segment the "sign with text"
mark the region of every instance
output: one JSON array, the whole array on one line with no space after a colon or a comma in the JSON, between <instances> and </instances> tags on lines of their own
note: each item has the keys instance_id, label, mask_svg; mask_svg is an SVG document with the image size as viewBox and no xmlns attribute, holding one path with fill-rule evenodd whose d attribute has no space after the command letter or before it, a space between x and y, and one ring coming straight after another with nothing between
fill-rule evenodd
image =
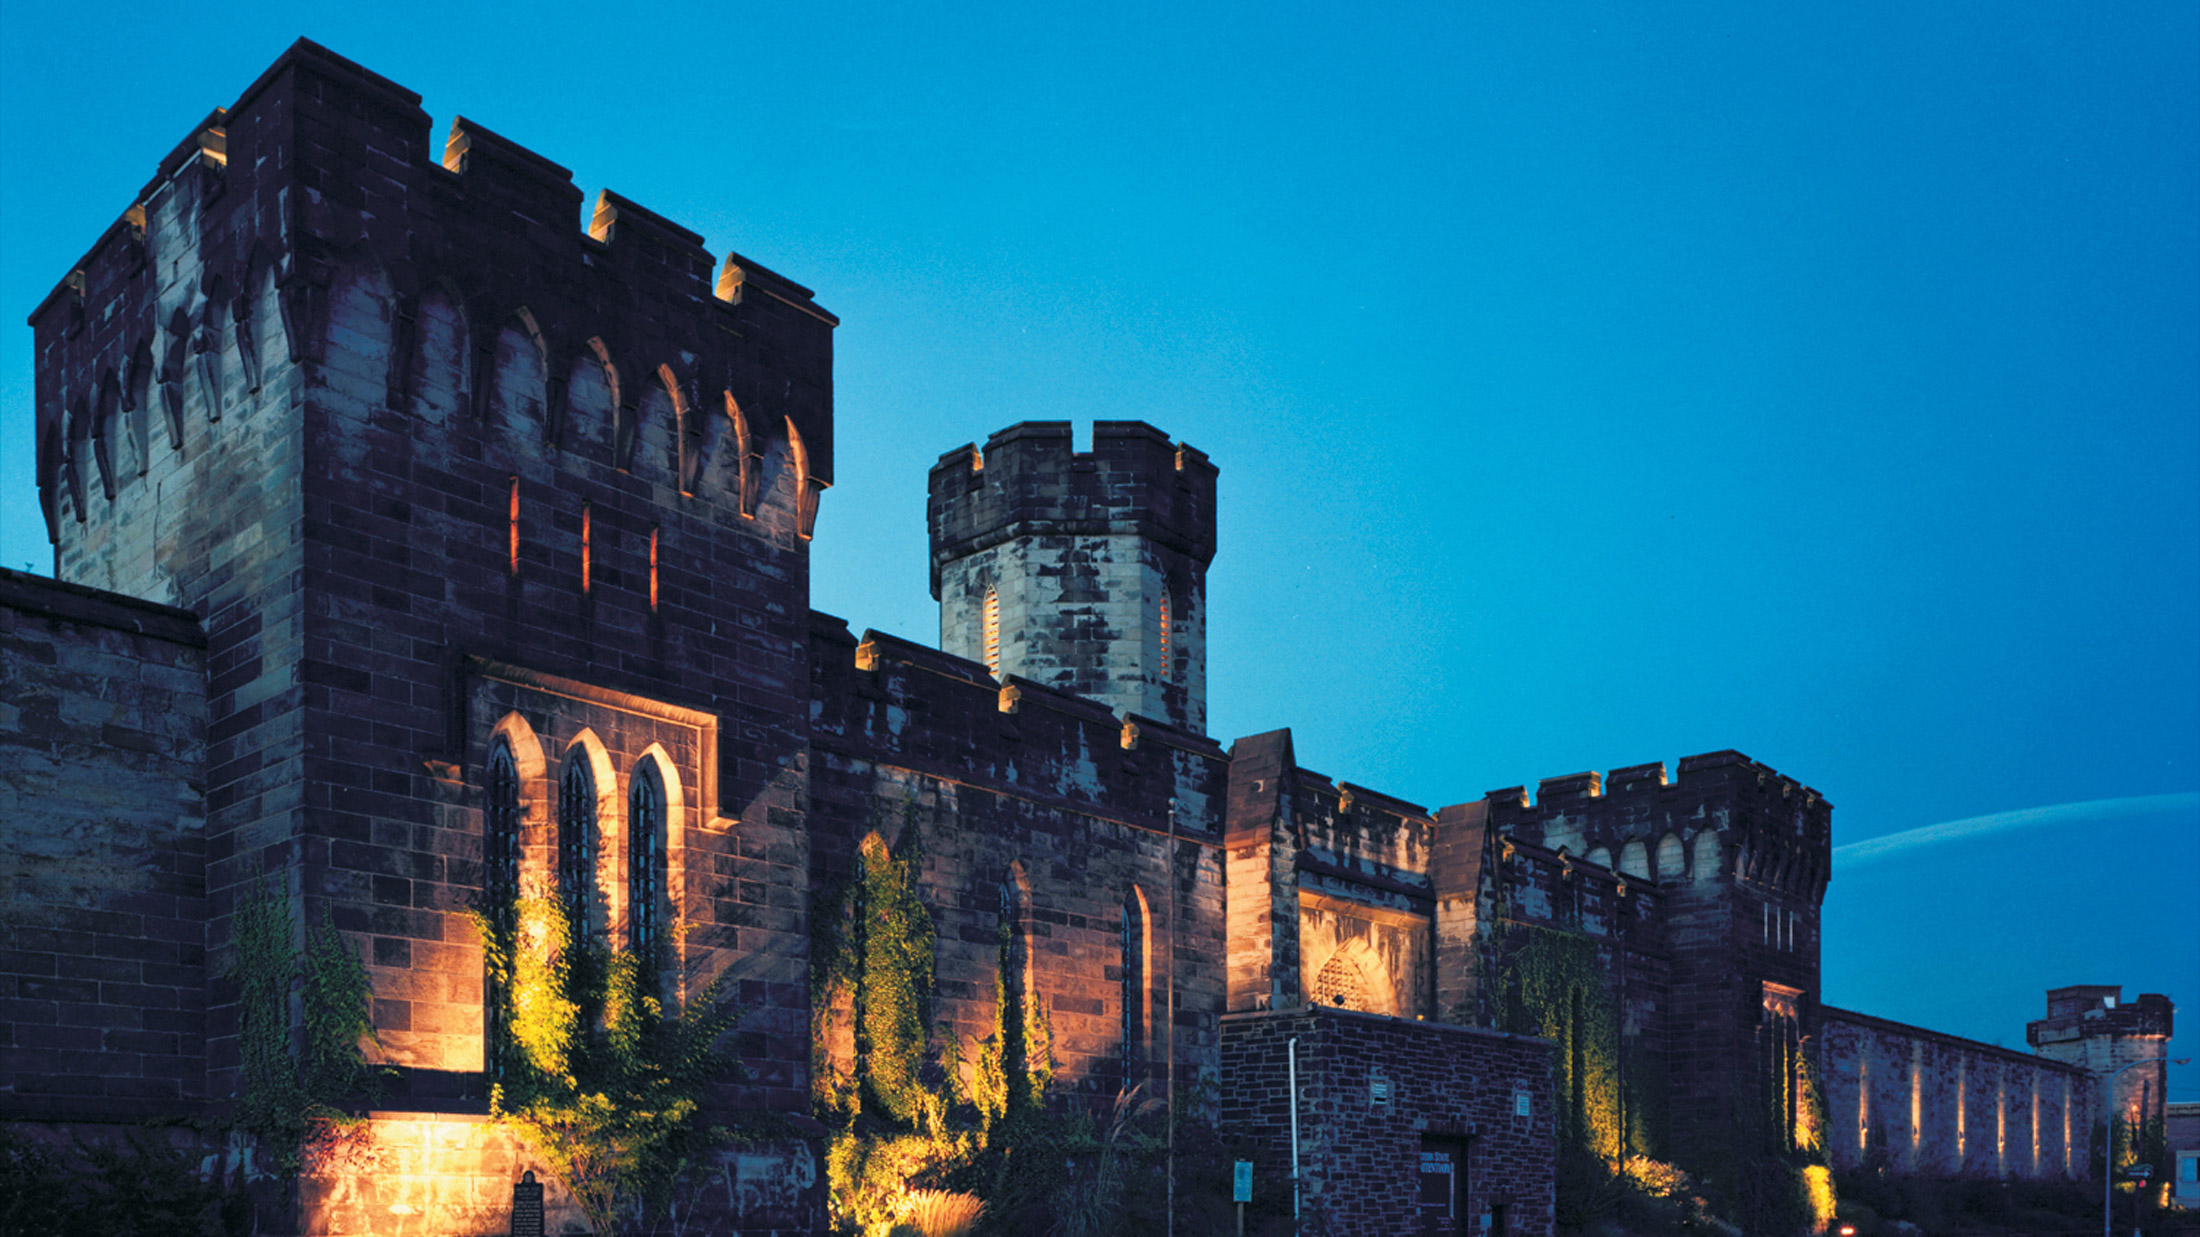
<instances>
[{"instance_id":1,"label":"sign with text","mask_svg":"<svg viewBox=\"0 0 2200 1237\"><path fill-rule=\"evenodd\" d=\"M511 1237L544 1237L544 1186L536 1180L532 1170L528 1170L521 1181L514 1184L510 1228Z\"/></svg>"},{"instance_id":2,"label":"sign with text","mask_svg":"<svg viewBox=\"0 0 2200 1237\"><path fill-rule=\"evenodd\" d=\"M1233 1202L1246 1203L1251 1201L1252 1189L1253 1163L1246 1161L1234 1161Z\"/></svg>"}]
</instances>

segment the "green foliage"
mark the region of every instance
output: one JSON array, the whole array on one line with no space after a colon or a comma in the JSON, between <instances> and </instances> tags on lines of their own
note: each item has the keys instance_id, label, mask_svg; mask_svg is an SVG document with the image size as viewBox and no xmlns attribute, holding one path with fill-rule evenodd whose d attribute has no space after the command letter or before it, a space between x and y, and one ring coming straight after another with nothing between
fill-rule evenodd
<instances>
[{"instance_id":1,"label":"green foliage","mask_svg":"<svg viewBox=\"0 0 2200 1237\"><path fill-rule=\"evenodd\" d=\"M79 1142L69 1149L17 1138L0 1127L0 1237L37 1237L66 1232L96 1233L116 1237L211 1237L250 1230L252 1213L249 1197L230 1182L202 1177L194 1156L147 1134L135 1134L120 1143Z\"/></svg>"},{"instance_id":2,"label":"green foliage","mask_svg":"<svg viewBox=\"0 0 2200 1237\"><path fill-rule=\"evenodd\" d=\"M483 937L489 972L505 1002L502 1080L492 1089L492 1108L563 1181L597 1233L612 1232L621 1214L663 1207L679 1174L706 1150L730 1137L727 1130L703 1125L698 1100L714 1083L738 1075L739 1065L718 1043L740 1015L712 983L671 1016L648 988L644 963L629 952L574 946L574 929L562 907L545 899L521 897L508 911L473 916Z\"/></svg>"},{"instance_id":3,"label":"green foliage","mask_svg":"<svg viewBox=\"0 0 2200 1237\"><path fill-rule=\"evenodd\" d=\"M1553 1039L1561 1178L1578 1178L1579 1189L1604 1178L1590 1164L1615 1165L1633 1145L1623 1146L1620 1051L1619 1015L1593 940L1582 935L1516 923L1493 935L1490 955L1495 961L1486 973L1493 994L1498 1029Z\"/></svg>"},{"instance_id":4,"label":"green foliage","mask_svg":"<svg viewBox=\"0 0 2200 1237\"><path fill-rule=\"evenodd\" d=\"M855 992L859 1077L865 1106L898 1124L937 1126L937 1098L922 1080L934 976L935 929L919 894L915 833L910 829L906 856L896 861L874 837L866 841L857 883L858 955Z\"/></svg>"},{"instance_id":5,"label":"green foliage","mask_svg":"<svg viewBox=\"0 0 2200 1237\"><path fill-rule=\"evenodd\" d=\"M263 875L245 890L231 919L236 958L230 976L238 985L241 1090L235 1125L255 1136L276 1170L295 1173L313 1153L343 1140L363 1120L334 1106L347 1098L372 1096L382 1074L365 1062L362 1045L377 1043L371 1019L371 986L360 958L343 941L325 906L320 922L309 925L303 955L291 947L291 922L286 904L276 896ZM293 1056L290 993L293 982L301 983L303 1051Z\"/></svg>"}]
</instances>

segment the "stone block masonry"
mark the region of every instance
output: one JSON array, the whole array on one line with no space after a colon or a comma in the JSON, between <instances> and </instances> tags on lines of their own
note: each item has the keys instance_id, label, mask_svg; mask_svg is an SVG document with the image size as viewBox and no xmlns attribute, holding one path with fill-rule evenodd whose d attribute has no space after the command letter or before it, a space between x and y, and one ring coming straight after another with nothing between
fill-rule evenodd
<instances>
[{"instance_id":1,"label":"stone block masonry","mask_svg":"<svg viewBox=\"0 0 2200 1237\"><path fill-rule=\"evenodd\" d=\"M2096 1109L2092 1076L2077 1066L1831 1007L1823 1009L1818 1058L1827 1117L1827 1152L1836 1167L1856 1166L1879 1154L1897 1171L1920 1175L1960 1175L1997 1178L2084 1178L2088 1171Z\"/></svg>"},{"instance_id":2,"label":"stone block masonry","mask_svg":"<svg viewBox=\"0 0 2200 1237\"><path fill-rule=\"evenodd\" d=\"M126 1120L188 1115L203 1090L205 1017L204 878L205 636L194 614L0 569L0 820L6 823L6 897L0 916L0 1115L41 1121Z\"/></svg>"}]
</instances>

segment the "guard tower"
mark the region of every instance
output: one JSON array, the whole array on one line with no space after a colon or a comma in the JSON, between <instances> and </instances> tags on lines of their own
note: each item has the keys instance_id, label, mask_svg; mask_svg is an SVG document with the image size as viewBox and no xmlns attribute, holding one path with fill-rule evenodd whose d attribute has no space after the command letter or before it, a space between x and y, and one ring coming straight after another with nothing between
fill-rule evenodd
<instances>
[{"instance_id":1,"label":"guard tower","mask_svg":"<svg viewBox=\"0 0 2200 1237\"><path fill-rule=\"evenodd\" d=\"M984 664L997 677L1020 676L1190 731L1205 732L1205 573L1215 551L1214 499L1217 470L1203 453L1142 422L1096 422L1091 452L1075 452L1068 422L1024 422L943 455L930 474L931 589L941 608L941 648Z\"/></svg>"}]
</instances>

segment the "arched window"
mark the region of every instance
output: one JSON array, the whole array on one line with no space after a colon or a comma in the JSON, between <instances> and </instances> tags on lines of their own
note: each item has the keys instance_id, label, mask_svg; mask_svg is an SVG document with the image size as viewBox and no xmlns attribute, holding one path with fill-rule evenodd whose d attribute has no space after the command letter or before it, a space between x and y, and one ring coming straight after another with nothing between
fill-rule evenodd
<instances>
[{"instance_id":1,"label":"arched window","mask_svg":"<svg viewBox=\"0 0 2200 1237\"><path fill-rule=\"evenodd\" d=\"M594 893L598 827L595 779L585 750L576 746L569 754L560 787L558 822L558 881L561 898L577 936L586 934Z\"/></svg>"},{"instance_id":2,"label":"arched window","mask_svg":"<svg viewBox=\"0 0 2200 1237\"><path fill-rule=\"evenodd\" d=\"M519 775L509 744L500 738L493 745L487 767L484 812L484 854L483 893L486 913L492 923L508 932L512 926L519 881L520 829ZM485 981L485 1065L492 1078L502 1074L505 1062L505 1017L508 995L492 973Z\"/></svg>"},{"instance_id":3,"label":"arched window","mask_svg":"<svg viewBox=\"0 0 2200 1237\"><path fill-rule=\"evenodd\" d=\"M666 822L666 792L655 760L644 758L632 776L628 820L628 877L627 922L629 946L647 976L655 972L655 953L660 941L659 901L664 892L664 838Z\"/></svg>"},{"instance_id":4,"label":"arched window","mask_svg":"<svg viewBox=\"0 0 2200 1237\"><path fill-rule=\"evenodd\" d=\"M516 765L509 744L500 739L493 746L487 768L484 832L484 897L493 913L507 913L518 892L519 856L519 779Z\"/></svg>"},{"instance_id":5,"label":"arched window","mask_svg":"<svg viewBox=\"0 0 2200 1237\"><path fill-rule=\"evenodd\" d=\"M1001 672L999 602L997 590L988 589L983 604L983 643L984 659L990 673L997 678Z\"/></svg>"},{"instance_id":6,"label":"arched window","mask_svg":"<svg viewBox=\"0 0 2200 1237\"><path fill-rule=\"evenodd\" d=\"M1126 898L1122 910L1121 963L1121 1053L1124 1086L1129 1087L1143 1080L1146 1067L1146 1048L1148 976L1147 924L1143 899L1135 887Z\"/></svg>"}]
</instances>

